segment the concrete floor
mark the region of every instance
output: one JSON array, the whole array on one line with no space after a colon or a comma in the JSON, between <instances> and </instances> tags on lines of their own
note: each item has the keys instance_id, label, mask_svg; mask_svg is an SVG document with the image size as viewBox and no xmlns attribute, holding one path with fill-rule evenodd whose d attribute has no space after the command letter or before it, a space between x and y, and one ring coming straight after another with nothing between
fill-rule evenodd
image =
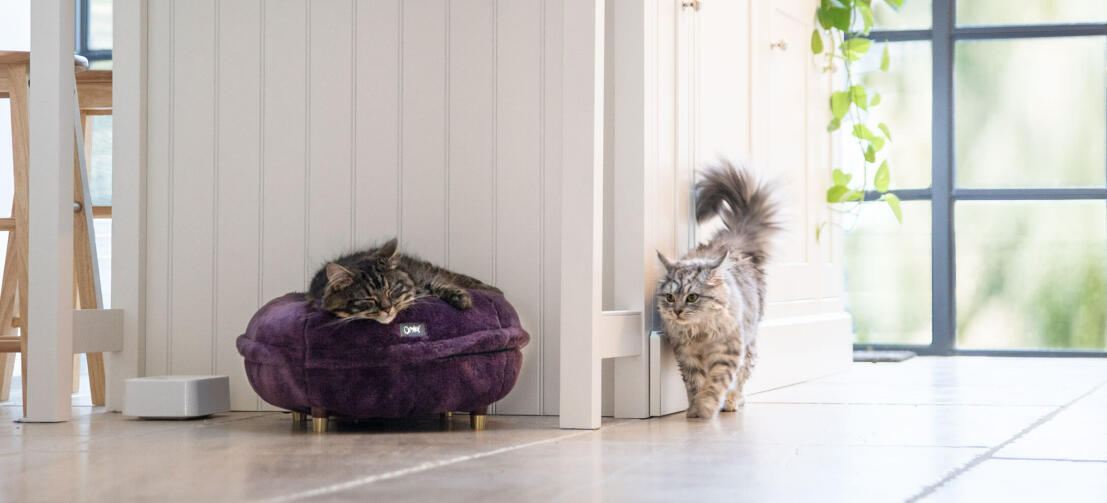
<instances>
[{"instance_id":1,"label":"concrete floor","mask_svg":"<svg viewBox=\"0 0 1107 503\"><path fill-rule=\"evenodd\" d=\"M726 414L713 421L688 421L681 414L648 420L608 420L599 431L556 430L556 417L491 416L486 432L469 431L465 416L457 416L446 430L435 419L344 424L324 436L294 430L287 414L233 412L198 421L141 421L87 407L74 407L74 421L60 424L18 424L18 405L0 405L0 501L240 501L244 500L395 501L678 501L695 500L736 501L1107 501L1107 359L918 358L901 363L855 364L850 373L754 395L743 412Z\"/></svg>"}]
</instances>

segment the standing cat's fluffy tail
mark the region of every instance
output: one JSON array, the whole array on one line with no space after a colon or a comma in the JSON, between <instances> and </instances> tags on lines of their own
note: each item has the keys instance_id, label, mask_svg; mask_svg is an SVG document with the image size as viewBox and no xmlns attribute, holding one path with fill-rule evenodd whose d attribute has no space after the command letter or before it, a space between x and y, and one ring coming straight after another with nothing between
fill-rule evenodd
<instances>
[{"instance_id":1,"label":"standing cat's fluffy tail","mask_svg":"<svg viewBox=\"0 0 1107 503\"><path fill-rule=\"evenodd\" d=\"M701 171L701 179L696 185L696 219L701 222L718 215L726 227L718 231L711 240L734 252L740 252L748 256L758 265L764 263L769 253L771 236L783 228L779 219L779 206L770 193L773 187L757 181L747 168L738 167L724 160Z\"/></svg>"}]
</instances>

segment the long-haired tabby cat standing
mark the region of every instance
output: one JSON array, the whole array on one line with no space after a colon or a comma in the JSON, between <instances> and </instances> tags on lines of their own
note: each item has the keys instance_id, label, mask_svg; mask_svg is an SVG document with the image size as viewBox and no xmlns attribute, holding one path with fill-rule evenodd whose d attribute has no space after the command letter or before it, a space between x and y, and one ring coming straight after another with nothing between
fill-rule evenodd
<instances>
[{"instance_id":1,"label":"long-haired tabby cat standing","mask_svg":"<svg viewBox=\"0 0 1107 503\"><path fill-rule=\"evenodd\" d=\"M413 256L397 252L397 239L392 239L379 247L344 255L328 263L314 275L307 297L311 300L319 300L321 308L343 319L372 319L384 324L390 323L399 312L412 305L419 297L436 296L462 311L471 307L472 299L467 289L487 290L502 293L496 288L471 277L450 271Z\"/></svg>"},{"instance_id":2,"label":"long-haired tabby cat standing","mask_svg":"<svg viewBox=\"0 0 1107 503\"><path fill-rule=\"evenodd\" d=\"M686 386L689 404L687 416L691 418L713 418L719 410L733 411L742 404L742 388L755 364L757 327L762 317L765 292L765 265L772 235L779 230L778 209L772 198L768 187L757 182L747 170L723 162L703 171L701 180L696 186L696 219L701 222L718 215L725 225L708 242L700 245L678 260L670 260L659 252L658 257L667 270L657 287L658 306L667 336L672 346Z\"/></svg>"}]
</instances>

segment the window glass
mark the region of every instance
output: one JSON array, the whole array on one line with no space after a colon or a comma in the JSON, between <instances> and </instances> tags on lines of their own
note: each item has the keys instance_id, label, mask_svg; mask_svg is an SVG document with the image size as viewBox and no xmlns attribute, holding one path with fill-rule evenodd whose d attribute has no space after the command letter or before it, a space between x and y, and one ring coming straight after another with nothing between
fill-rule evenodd
<instances>
[{"instance_id":1,"label":"window glass","mask_svg":"<svg viewBox=\"0 0 1107 503\"><path fill-rule=\"evenodd\" d=\"M1002 0L958 0L956 4L956 19L958 25L994 25L1088 23L1107 22L1107 1L1101 0ZM912 0L905 1L908 5Z\"/></svg>"},{"instance_id":2,"label":"window glass","mask_svg":"<svg viewBox=\"0 0 1107 503\"><path fill-rule=\"evenodd\" d=\"M954 90L955 171L957 186L983 188L1026 187L1104 187L1105 179L1107 126L1104 71L1107 37L1063 37L1027 39L962 41L956 44Z\"/></svg>"},{"instance_id":3,"label":"window glass","mask_svg":"<svg viewBox=\"0 0 1107 503\"><path fill-rule=\"evenodd\" d=\"M89 18L88 37L89 50L108 50L112 49L112 0L88 0L88 14Z\"/></svg>"},{"instance_id":4,"label":"window glass","mask_svg":"<svg viewBox=\"0 0 1107 503\"><path fill-rule=\"evenodd\" d=\"M1105 350L1107 337L1107 204L1103 201L964 201L955 205L957 346L963 348L1054 349Z\"/></svg>"},{"instance_id":5,"label":"window glass","mask_svg":"<svg viewBox=\"0 0 1107 503\"><path fill-rule=\"evenodd\" d=\"M846 232L844 245L848 310L852 315L857 343L877 343L929 345L931 340L931 203L927 201L906 201L902 203L903 223L899 224L885 203L866 203L861 206L856 223Z\"/></svg>"},{"instance_id":6,"label":"window glass","mask_svg":"<svg viewBox=\"0 0 1107 503\"><path fill-rule=\"evenodd\" d=\"M108 206L112 204L112 116L93 116L92 121L92 139L91 158L87 160L89 171L89 188L94 206Z\"/></svg>"},{"instance_id":7,"label":"window glass","mask_svg":"<svg viewBox=\"0 0 1107 503\"><path fill-rule=\"evenodd\" d=\"M884 43L877 43L857 65L857 75L866 88L870 101L876 93L880 94L880 103L870 110L868 124L873 128L880 123L887 123L893 138L878 155L878 160L887 159L892 171L891 185L892 189L926 188L931 185L931 121L932 84L931 45L929 41L889 43L889 71L882 73L879 69ZM857 139L848 133L848 123L837 137L842 143L840 149L843 167L862 166L862 154L857 144ZM855 170L851 173L859 178L863 175ZM874 173L870 165L869 181Z\"/></svg>"},{"instance_id":8,"label":"window glass","mask_svg":"<svg viewBox=\"0 0 1107 503\"><path fill-rule=\"evenodd\" d=\"M896 30L919 29L929 29L932 25L932 0L906 0L898 10L888 6L884 0L873 0L872 5L875 30Z\"/></svg>"}]
</instances>

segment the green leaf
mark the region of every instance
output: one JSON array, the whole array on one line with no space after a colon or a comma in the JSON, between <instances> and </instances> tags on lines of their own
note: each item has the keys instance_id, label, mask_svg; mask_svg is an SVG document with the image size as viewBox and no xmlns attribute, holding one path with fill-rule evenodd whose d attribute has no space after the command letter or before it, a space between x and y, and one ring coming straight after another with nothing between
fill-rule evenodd
<instances>
[{"instance_id":1,"label":"green leaf","mask_svg":"<svg viewBox=\"0 0 1107 503\"><path fill-rule=\"evenodd\" d=\"M886 161L881 163L874 177L874 185L877 190L882 193L887 192L890 182L890 172Z\"/></svg>"},{"instance_id":2,"label":"green leaf","mask_svg":"<svg viewBox=\"0 0 1107 503\"><path fill-rule=\"evenodd\" d=\"M858 4L857 9L860 13L862 17L864 29L863 32L868 33L874 25L874 21L872 12L870 6L866 3L863 2Z\"/></svg>"},{"instance_id":3,"label":"green leaf","mask_svg":"<svg viewBox=\"0 0 1107 503\"><path fill-rule=\"evenodd\" d=\"M843 91L837 91L831 94L831 103L830 103L832 114L835 119L841 119L847 113L849 106L849 95Z\"/></svg>"},{"instance_id":4,"label":"green leaf","mask_svg":"<svg viewBox=\"0 0 1107 503\"><path fill-rule=\"evenodd\" d=\"M842 43L841 50L844 57L850 62L859 60L869 49L872 45L872 41L865 38L851 38L846 40Z\"/></svg>"},{"instance_id":5,"label":"green leaf","mask_svg":"<svg viewBox=\"0 0 1107 503\"><path fill-rule=\"evenodd\" d=\"M825 30L831 29L833 25L833 21L830 16L830 10L824 2L824 6L816 9L816 16L820 26Z\"/></svg>"},{"instance_id":6,"label":"green leaf","mask_svg":"<svg viewBox=\"0 0 1107 503\"><path fill-rule=\"evenodd\" d=\"M822 39L817 29L812 31L811 42L811 49L813 54L820 54L823 50L823 46Z\"/></svg>"},{"instance_id":7,"label":"green leaf","mask_svg":"<svg viewBox=\"0 0 1107 503\"><path fill-rule=\"evenodd\" d=\"M865 151L864 156L865 160L870 163L875 162L876 152L874 147L871 143Z\"/></svg>"},{"instance_id":8,"label":"green leaf","mask_svg":"<svg viewBox=\"0 0 1107 503\"><path fill-rule=\"evenodd\" d=\"M815 234L816 243L819 243L820 241L821 234L823 229L827 224L827 222L823 221L824 222L820 222L816 229Z\"/></svg>"},{"instance_id":9,"label":"green leaf","mask_svg":"<svg viewBox=\"0 0 1107 503\"><path fill-rule=\"evenodd\" d=\"M852 131L852 135L860 139L865 140L871 140L871 138L875 137L874 133L866 126L863 124L855 124Z\"/></svg>"},{"instance_id":10,"label":"green leaf","mask_svg":"<svg viewBox=\"0 0 1107 503\"><path fill-rule=\"evenodd\" d=\"M840 128L841 122L840 118L834 118L827 124L827 131L832 132Z\"/></svg>"},{"instance_id":11,"label":"green leaf","mask_svg":"<svg viewBox=\"0 0 1107 503\"><path fill-rule=\"evenodd\" d=\"M868 110L868 101L865 86L858 84L852 86L850 89L850 101L863 110Z\"/></svg>"},{"instance_id":12,"label":"green leaf","mask_svg":"<svg viewBox=\"0 0 1107 503\"><path fill-rule=\"evenodd\" d=\"M880 198L885 201L893 212L898 222L902 224L902 212L900 204L900 199L894 194L890 193L886 193Z\"/></svg>"},{"instance_id":13,"label":"green leaf","mask_svg":"<svg viewBox=\"0 0 1107 503\"><path fill-rule=\"evenodd\" d=\"M863 200L864 193L858 190L851 190L842 196L841 202L858 201Z\"/></svg>"},{"instance_id":14,"label":"green leaf","mask_svg":"<svg viewBox=\"0 0 1107 503\"><path fill-rule=\"evenodd\" d=\"M834 203L841 202L842 198L850 189L843 185L834 185L827 190L826 199L828 203Z\"/></svg>"},{"instance_id":15,"label":"green leaf","mask_svg":"<svg viewBox=\"0 0 1107 503\"><path fill-rule=\"evenodd\" d=\"M869 103L869 107L874 107L880 104L881 102L881 96L879 93L875 93L871 99Z\"/></svg>"},{"instance_id":16,"label":"green leaf","mask_svg":"<svg viewBox=\"0 0 1107 503\"><path fill-rule=\"evenodd\" d=\"M885 0L886 4L895 9L897 9L901 7L903 3L903 0Z\"/></svg>"},{"instance_id":17,"label":"green leaf","mask_svg":"<svg viewBox=\"0 0 1107 503\"><path fill-rule=\"evenodd\" d=\"M890 61L888 45L889 44L885 43L881 60L880 66L880 70L883 72L888 70L890 65Z\"/></svg>"},{"instance_id":18,"label":"green leaf","mask_svg":"<svg viewBox=\"0 0 1107 503\"><path fill-rule=\"evenodd\" d=\"M885 123L879 123L877 127L881 130L885 137L890 141L892 140L889 128L888 127Z\"/></svg>"},{"instance_id":19,"label":"green leaf","mask_svg":"<svg viewBox=\"0 0 1107 503\"><path fill-rule=\"evenodd\" d=\"M844 172L840 169L835 169L832 174L832 178L835 185L841 185L843 186L848 185L849 181L852 179L852 175L848 174Z\"/></svg>"},{"instance_id":20,"label":"green leaf","mask_svg":"<svg viewBox=\"0 0 1107 503\"><path fill-rule=\"evenodd\" d=\"M880 152L885 145L885 141L884 138L875 135L871 137L870 136L869 141L872 147L874 148L875 152Z\"/></svg>"},{"instance_id":21,"label":"green leaf","mask_svg":"<svg viewBox=\"0 0 1107 503\"><path fill-rule=\"evenodd\" d=\"M831 26L843 32L848 32L851 18L851 9L843 7L832 7L828 10L828 14Z\"/></svg>"}]
</instances>

